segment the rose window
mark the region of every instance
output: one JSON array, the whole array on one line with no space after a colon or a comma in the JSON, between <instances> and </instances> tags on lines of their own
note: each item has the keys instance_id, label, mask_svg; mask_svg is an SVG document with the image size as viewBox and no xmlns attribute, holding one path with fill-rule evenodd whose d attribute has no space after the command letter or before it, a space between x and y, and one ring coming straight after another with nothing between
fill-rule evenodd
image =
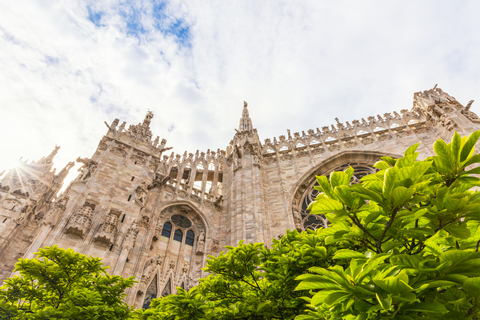
<instances>
[{"instance_id":1,"label":"rose window","mask_svg":"<svg viewBox=\"0 0 480 320\"><path fill-rule=\"evenodd\" d=\"M192 226L192 224L190 220L186 217L182 215L178 214L176 214L171 217L171 221L176 225L183 228L188 228Z\"/></svg>"}]
</instances>

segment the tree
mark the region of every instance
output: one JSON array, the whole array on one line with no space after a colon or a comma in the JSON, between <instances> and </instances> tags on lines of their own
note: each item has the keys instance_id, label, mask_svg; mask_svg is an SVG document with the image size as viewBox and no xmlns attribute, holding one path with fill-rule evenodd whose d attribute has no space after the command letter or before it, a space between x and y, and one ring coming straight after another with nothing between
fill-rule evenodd
<instances>
[{"instance_id":1,"label":"tree","mask_svg":"<svg viewBox=\"0 0 480 320\"><path fill-rule=\"evenodd\" d=\"M0 289L0 319L129 319L131 308L122 300L126 297L124 290L134 285L133 277L126 279L119 276L112 276L107 273L101 262L100 258L86 256L75 252L71 249L65 250L54 246L42 248L36 253L37 257L33 259L20 259L17 263L14 271L20 275L6 279L4 285Z\"/></svg>"},{"instance_id":2,"label":"tree","mask_svg":"<svg viewBox=\"0 0 480 320\"><path fill-rule=\"evenodd\" d=\"M302 297L305 293L294 290L299 282L295 278L305 273L308 268L315 266L329 266L334 264L333 256L336 250L343 248L341 244L331 245L327 248L323 237L318 235L320 230L304 232L295 231L287 231L286 235L279 240L273 240L272 248L267 248L261 243L245 244L241 241L237 247L226 247L229 251L221 253L217 258L210 256L205 270L211 274L188 292L177 286L178 294L152 300L149 310L137 310L134 315L138 319L169 319L292 319L306 309L307 303Z\"/></svg>"},{"instance_id":3,"label":"tree","mask_svg":"<svg viewBox=\"0 0 480 320\"><path fill-rule=\"evenodd\" d=\"M308 268L309 272L296 278L301 281L296 290L309 290L310 311L296 319L480 319L480 254L478 250L480 242L480 193L469 190L480 185L480 179L471 174L480 174L480 167L471 168L480 162L480 154L474 154L474 147L478 140L480 132L474 132L468 137L461 138L456 132L449 144L437 139L433 147L436 155L421 161L416 161L418 144L410 147L400 159L385 157L373 166L379 169L377 173L362 178L362 184L349 185L353 172L351 168L343 172L333 172L329 178L317 177L319 194L311 208L311 214L325 214L331 223L331 227L321 230L319 235L325 237L326 245L341 244L352 247L336 251L333 260L337 261L336 266Z\"/></svg>"}]
</instances>

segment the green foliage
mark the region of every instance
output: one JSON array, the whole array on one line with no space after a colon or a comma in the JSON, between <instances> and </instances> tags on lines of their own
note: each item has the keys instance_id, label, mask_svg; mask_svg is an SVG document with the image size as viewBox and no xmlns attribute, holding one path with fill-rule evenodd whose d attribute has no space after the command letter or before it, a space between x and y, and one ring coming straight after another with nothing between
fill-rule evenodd
<instances>
[{"instance_id":1,"label":"green foliage","mask_svg":"<svg viewBox=\"0 0 480 320\"><path fill-rule=\"evenodd\" d=\"M241 243L236 247L226 247L229 251L220 254L217 258L210 257L205 270L211 273L206 279L201 279L201 284L187 292L178 287L179 294L157 299L152 302L150 309L143 311L138 309L134 314L139 319L292 319L306 308L307 302L301 297L305 294L294 290L299 282L296 278L305 273L308 268L315 266L321 266L326 267L333 266L335 262L332 258L338 249L345 249L340 245L325 245L325 236L319 236L320 230L300 233L296 230L290 231L280 240L274 240L271 248L267 248L261 243L247 244Z\"/></svg>"},{"instance_id":2,"label":"green foliage","mask_svg":"<svg viewBox=\"0 0 480 320\"><path fill-rule=\"evenodd\" d=\"M125 289L133 286L134 282L133 278L124 279L119 276L110 276L102 265L100 258L90 257L77 253L70 249L66 250L54 246L42 248L36 253L37 257L33 259L20 259L14 269L20 275L6 279L4 285L0 289L0 319L129 319L131 308L123 302Z\"/></svg>"},{"instance_id":3,"label":"green foliage","mask_svg":"<svg viewBox=\"0 0 480 320\"><path fill-rule=\"evenodd\" d=\"M474 132L468 137L461 138L456 132L450 144L438 139L434 145L435 156L416 162L418 144L410 147L400 159L385 157L374 165L379 169L378 173L363 177L361 184L349 185L350 172L330 174L330 179L317 176L320 193L311 207L312 214L325 214L331 223L331 227L320 231L318 236L324 236L328 244L341 244L348 249L337 251L333 257L338 263L331 267L318 266L309 268L308 272L296 278L301 281L296 290L308 293L309 311L295 319L456 319L480 319L480 254L478 250L480 242L480 193L469 190L479 185L480 179L471 175L480 173L479 168L468 167L480 162L480 155L474 155L474 147L480 136L480 132Z\"/></svg>"}]
</instances>

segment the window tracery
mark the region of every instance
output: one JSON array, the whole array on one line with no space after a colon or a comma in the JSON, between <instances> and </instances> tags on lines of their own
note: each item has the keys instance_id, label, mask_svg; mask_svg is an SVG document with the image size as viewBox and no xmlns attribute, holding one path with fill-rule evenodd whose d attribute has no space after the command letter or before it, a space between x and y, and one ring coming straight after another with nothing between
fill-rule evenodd
<instances>
[{"instance_id":1,"label":"window tracery","mask_svg":"<svg viewBox=\"0 0 480 320\"><path fill-rule=\"evenodd\" d=\"M146 291L144 302L142 308L144 309L148 309L150 305L151 301L157 297L157 277L156 274L151 283Z\"/></svg>"},{"instance_id":2,"label":"window tracery","mask_svg":"<svg viewBox=\"0 0 480 320\"><path fill-rule=\"evenodd\" d=\"M171 221L176 225L183 228L187 228L191 227L192 223L191 222L188 218L182 215L178 214L174 214L171 218Z\"/></svg>"}]
</instances>

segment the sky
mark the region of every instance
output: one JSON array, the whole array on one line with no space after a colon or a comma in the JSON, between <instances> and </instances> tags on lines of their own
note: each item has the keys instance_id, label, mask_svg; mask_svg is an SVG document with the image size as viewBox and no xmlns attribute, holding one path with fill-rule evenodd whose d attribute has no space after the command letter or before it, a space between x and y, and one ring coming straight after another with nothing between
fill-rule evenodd
<instances>
[{"instance_id":1,"label":"sky","mask_svg":"<svg viewBox=\"0 0 480 320\"><path fill-rule=\"evenodd\" d=\"M1 0L0 9L0 171L17 166L19 158L36 160L50 153L56 145L62 146L54 160L57 171L77 157L91 157L107 128L103 122L111 123L116 117L130 125L142 122L148 109L155 113L150 127L154 136L167 139L167 145L177 153L224 149L232 138L242 113L243 101L248 101L250 115L262 141L285 134L334 124L336 116L343 122L412 107L413 93L432 88L435 84L464 104L476 98L471 110L480 114L480 1L342 1L196 1L137 1L95 0L69 1ZM77 164L68 180L76 175Z\"/></svg>"}]
</instances>

